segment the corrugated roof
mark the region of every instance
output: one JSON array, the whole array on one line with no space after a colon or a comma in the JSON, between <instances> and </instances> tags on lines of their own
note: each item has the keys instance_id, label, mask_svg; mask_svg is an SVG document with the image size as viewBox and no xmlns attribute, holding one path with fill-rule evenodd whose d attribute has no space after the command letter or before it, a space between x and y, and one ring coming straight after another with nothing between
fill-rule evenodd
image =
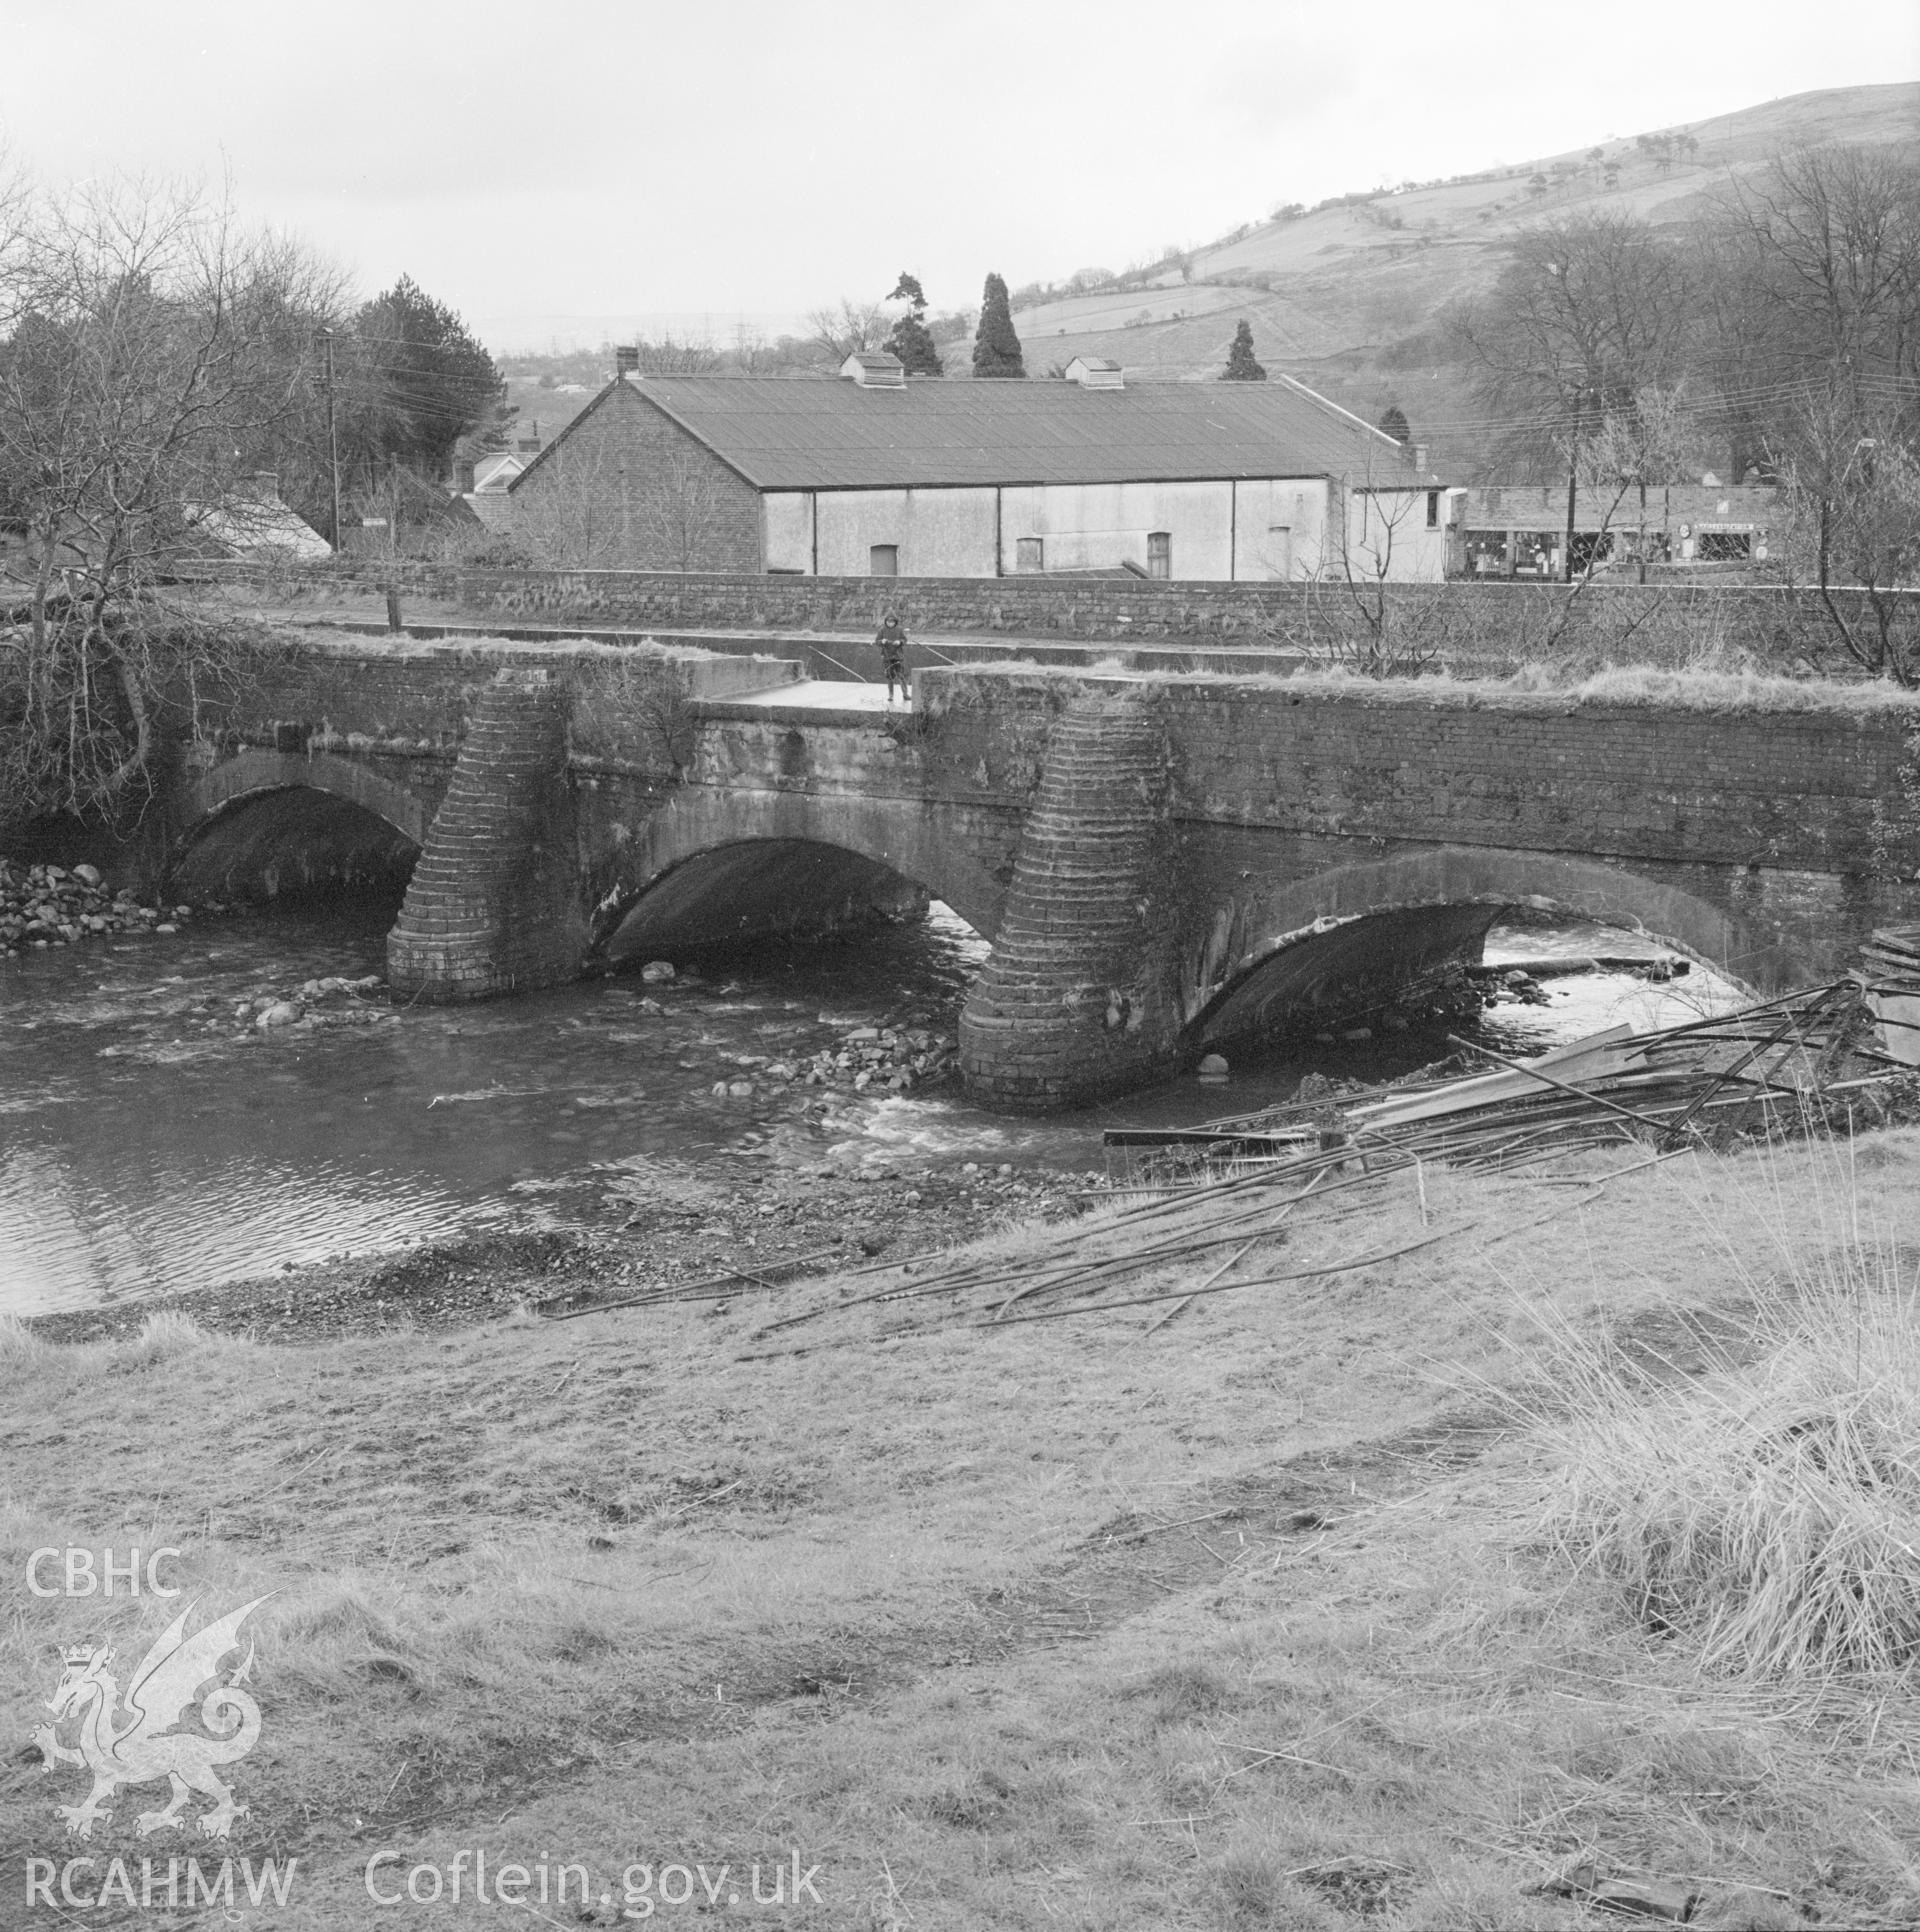
<instances>
[{"instance_id":1,"label":"corrugated roof","mask_svg":"<svg viewBox=\"0 0 1920 1932\"><path fill-rule=\"evenodd\" d=\"M910 487L1344 475L1356 484L1429 486L1441 479L1415 470L1401 446L1321 397L1285 379L1263 383L1135 383L1122 390L1092 391L1062 380L912 380L904 389L874 390L844 379L648 375L633 386L754 484L766 490Z\"/></svg>"}]
</instances>

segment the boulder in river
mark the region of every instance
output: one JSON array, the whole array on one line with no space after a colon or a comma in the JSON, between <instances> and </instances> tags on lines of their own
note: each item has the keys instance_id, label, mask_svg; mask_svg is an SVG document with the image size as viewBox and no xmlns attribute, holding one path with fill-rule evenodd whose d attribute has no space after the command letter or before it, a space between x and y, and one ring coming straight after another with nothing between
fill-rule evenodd
<instances>
[{"instance_id":1,"label":"boulder in river","mask_svg":"<svg viewBox=\"0 0 1920 1932\"><path fill-rule=\"evenodd\" d=\"M279 1001L269 1006L258 1015L255 1024L259 1030L266 1031L297 1024L304 1016L304 1010L298 1003L290 1001Z\"/></svg>"},{"instance_id":2,"label":"boulder in river","mask_svg":"<svg viewBox=\"0 0 1920 1932\"><path fill-rule=\"evenodd\" d=\"M661 984L673 981L676 976L676 969L670 962L658 960L647 963L642 969L641 978L645 984Z\"/></svg>"}]
</instances>

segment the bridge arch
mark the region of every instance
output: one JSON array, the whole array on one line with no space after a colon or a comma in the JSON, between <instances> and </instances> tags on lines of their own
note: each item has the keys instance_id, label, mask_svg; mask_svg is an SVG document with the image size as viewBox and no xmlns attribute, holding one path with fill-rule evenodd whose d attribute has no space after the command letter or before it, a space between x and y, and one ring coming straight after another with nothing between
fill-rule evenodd
<instances>
[{"instance_id":1,"label":"bridge arch","mask_svg":"<svg viewBox=\"0 0 1920 1932\"><path fill-rule=\"evenodd\" d=\"M200 774L190 788L169 870L179 887L234 895L260 891L271 897L290 878L303 883L405 875L424 846L434 808L404 787L361 764L333 756L248 749Z\"/></svg>"},{"instance_id":2,"label":"bridge arch","mask_svg":"<svg viewBox=\"0 0 1920 1932\"><path fill-rule=\"evenodd\" d=\"M190 839L206 821L243 800L268 792L296 789L316 790L341 798L380 818L416 847L424 845L435 808L362 763L325 754L286 753L247 748L207 770L195 780L188 794L185 836Z\"/></svg>"},{"instance_id":3,"label":"bridge arch","mask_svg":"<svg viewBox=\"0 0 1920 1932\"><path fill-rule=\"evenodd\" d=\"M612 861L612 876L593 912L593 948L606 950L630 918L645 907L700 919L718 938L728 917L762 921L762 930L776 930L792 916L858 900L882 907L939 898L986 937L997 923L1006 887L956 841L941 836L938 809L910 800L817 797L795 792L726 791L692 787L671 797L619 848Z\"/></svg>"},{"instance_id":4,"label":"bridge arch","mask_svg":"<svg viewBox=\"0 0 1920 1932\"><path fill-rule=\"evenodd\" d=\"M1217 1038L1257 1028L1263 1011L1313 1002L1316 995L1370 969L1384 980L1417 972L1471 948L1505 905L1534 906L1645 932L1743 987L1764 995L1803 981L1812 964L1687 885L1675 884L1615 865L1563 855L1487 848L1439 847L1331 868L1250 892L1214 907L1209 924L1182 949L1181 1014L1190 1036Z\"/></svg>"}]
</instances>

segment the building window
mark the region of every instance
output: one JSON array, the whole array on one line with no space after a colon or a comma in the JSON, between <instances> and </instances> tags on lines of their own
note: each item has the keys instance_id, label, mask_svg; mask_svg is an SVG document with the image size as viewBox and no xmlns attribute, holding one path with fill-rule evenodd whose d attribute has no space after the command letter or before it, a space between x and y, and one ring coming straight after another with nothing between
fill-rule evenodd
<instances>
[{"instance_id":1,"label":"building window","mask_svg":"<svg viewBox=\"0 0 1920 1932\"><path fill-rule=\"evenodd\" d=\"M1595 532L1575 532L1571 555L1575 572L1582 575L1614 560L1614 533L1609 531Z\"/></svg>"},{"instance_id":2,"label":"building window","mask_svg":"<svg viewBox=\"0 0 1920 1932\"><path fill-rule=\"evenodd\" d=\"M1044 540L1036 537L1025 537L1016 539L1016 574L1038 574L1044 572Z\"/></svg>"},{"instance_id":3,"label":"building window","mask_svg":"<svg viewBox=\"0 0 1920 1932\"><path fill-rule=\"evenodd\" d=\"M1440 528L1440 505L1441 493L1436 490L1431 490L1426 493L1426 528L1435 529Z\"/></svg>"},{"instance_id":4,"label":"building window","mask_svg":"<svg viewBox=\"0 0 1920 1932\"><path fill-rule=\"evenodd\" d=\"M1463 539L1468 570L1476 576L1506 575L1508 567L1507 551L1508 533L1504 530L1468 529Z\"/></svg>"},{"instance_id":5,"label":"building window","mask_svg":"<svg viewBox=\"0 0 1920 1932\"><path fill-rule=\"evenodd\" d=\"M1751 533L1744 531L1720 531L1702 530L1699 534L1698 557L1701 562L1747 562L1752 558L1753 542Z\"/></svg>"},{"instance_id":6,"label":"building window","mask_svg":"<svg viewBox=\"0 0 1920 1932\"><path fill-rule=\"evenodd\" d=\"M1147 539L1148 576L1155 579L1169 579L1171 575L1171 535L1167 532L1150 532Z\"/></svg>"},{"instance_id":7,"label":"building window","mask_svg":"<svg viewBox=\"0 0 1920 1932\"><path fill-rule=\"evenodd\" d=\"M870 577L896 577L898 573L898 546L893 544L875 544L870 547Z\"/></svg>"}]
</instances>

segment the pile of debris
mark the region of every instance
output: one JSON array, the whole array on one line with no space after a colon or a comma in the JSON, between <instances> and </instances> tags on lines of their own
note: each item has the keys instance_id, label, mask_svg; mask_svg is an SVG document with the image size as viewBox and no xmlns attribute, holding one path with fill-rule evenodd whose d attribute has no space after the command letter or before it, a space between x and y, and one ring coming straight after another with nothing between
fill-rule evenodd
<instances>
[{"instance_id":1,"label":"pile of debris","mask_svg":"<svg viewBox=\"0 0 1920 1932\"><path fill-rule=\"evenodd\" d=\"M84 863L69 869L50 864L25 866L0 858L0 956L13 957L26 950L74 944L90 937L131 931L171 933L191 915L187 906L165 909L140 905L130 890L109 891L98 869Z\"/></svg>"},{"instance_id":2,"label":"pile of debris","mask_svg":"<svg viewBox=\"0 0 1920 1932\"><path fill-rule=\"evenodd\" d=\"M1861 953L1867 996L1882 1034L1888 1056L1908 1067L1920 1067L1920 926L1876 930Z\"/></svg>"},{"instance_id":3,"label":"pile of debris","mask_svg":"<svg viewBox=\"0 0 1920 1932\"><path fill-rule=\"evenodd\" d=\"M1854 1125L1875 1125L1910 1112L1920 1097L1906 1060L1888 1044L1898 1031L1920 1034L1920 1013L1888 1026L1885 1013L1904 999L1920 1008L1920 953L1906 993L1861 975L1646 1034L1623 1024L1524 1062L1455 1036L1456 1061L1391 1088L1336 1095L1322 1082L1285 1105L1178 1130L1110 1130L1105 1137L1111 1174L1119 1186L1151 1191L1218 1181L1267 1169L1288 1172L1303 1160L1429 1159L1500 1172L1627 1139L1661 1151ZM1461 1075L1471 1061L1494 1062L1495 1071Z\"/></svg>"}]
</instances>

